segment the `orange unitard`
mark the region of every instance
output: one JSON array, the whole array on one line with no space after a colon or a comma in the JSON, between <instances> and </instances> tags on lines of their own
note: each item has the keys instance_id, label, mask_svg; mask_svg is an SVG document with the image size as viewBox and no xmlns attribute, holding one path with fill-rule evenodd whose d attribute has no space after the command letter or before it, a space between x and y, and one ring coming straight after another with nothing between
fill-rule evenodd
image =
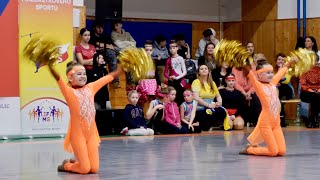
<instances>
[{"instance_id":1,"label":"orange unitard","mask_svg":"<svg viewBox=\"0 0 320 180\"><path fill-rule=\"evenodd\" d=\"M72 163L69 162L64 165L64 170L71 172L85 174L90 173L94 173L98 172L99 166L99 156L98 147L100 143L100 139L96 125L95 119L95 115L94 96L99 89L114 79L114 77L110 75L107 75L94 82L88 84L80 88L76 89L69 86L61 79L63 78L58 78L58 84L62 93L65 98L69 108L70 112L70 119L68 131L65 138L64 147L65 151L74 152L78 162Z\"/></svg>"},{"instance_id":2,"label":"orange unitard","mask_svg":"<svg viewBox=\"0 0 320 180\"><path fill-rule=\"evenodd\" d=\"M287 70L287 67L283 67L285 68L280 69L276 75L275 75L270 83L262 83L257 80L255 75L251 70L248 76L249 80L253 85L260 100L262 106L262 110L259 117L257 125L252 133L249 135L248 140L251 145L247 150L248 154L256 155L275 156L284 156L286 152L286 146L284 136L280 124L280 110L281 106L279 101L278 94L276 86L280 80L285 74ZM267 147L258 146L264 141Z\"/></svg>"}]
</instances>

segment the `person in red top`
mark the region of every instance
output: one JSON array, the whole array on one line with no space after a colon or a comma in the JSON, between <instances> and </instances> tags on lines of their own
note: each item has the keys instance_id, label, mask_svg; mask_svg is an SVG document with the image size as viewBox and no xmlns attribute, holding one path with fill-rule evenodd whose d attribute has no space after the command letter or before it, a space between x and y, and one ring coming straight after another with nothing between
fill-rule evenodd
<instances>
[{"instance_id":1,"label":"person in red top","mask_svg":"<svg viewBox=\"0 0 320 180\"><path fill-rule=\"evenodd\" d=\"M317 115L319 114L320 110L320 65L319 56L317 56L317 64L313 67L307 72L301 76L300 80L301 92L300 97L302 102L305 102L310 103L311 109L311 113L307 122L306 125L308 128L312 128L319 127L319 125L317 121Z\"/></svg>"},{"instance_id":2,"label":"person in red top","mask_svg":"<svg viewBox=\"0 0 320 180\"><path fill-rule=\"evenodd\" d=\"M82 28L80 31L81 41L79 45L75 47L75 52L77 60L77 61L85 67L87 76L88 78L87 82L89 83L93 81L93 59L94 55L96 52L96 48L92 45L88 43L90 39L90 31L85 28Z\"/></svg>"}]
</instances>

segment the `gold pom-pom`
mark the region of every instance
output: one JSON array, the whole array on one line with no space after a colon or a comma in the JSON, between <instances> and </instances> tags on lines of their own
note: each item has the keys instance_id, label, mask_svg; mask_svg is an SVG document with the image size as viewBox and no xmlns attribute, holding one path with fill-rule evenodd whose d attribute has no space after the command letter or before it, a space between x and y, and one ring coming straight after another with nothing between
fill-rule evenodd
<instances>
[{"instance_id":1,"label":"gold pom-pom","mask_svg":"<svg viewBox=\"0 0 320 180\"><path fill-rule=\"evenodd\" d=\"M58 59L60 55L59 52L58 42L55 40L48 38L40 36L34 36L26 46L23 51L24 56L35 63L36 64L46 64L50 66L52 66Z\"/></svg>"},{"instance_id":2,"label":"gold pom-pom","mask_svg":"<svg viewBox=\"0 0 320 180\"><path fill-rule=\"evenodd\" d=\"M312 66L314 66L316 59L316 54L312 51L310 51L306 49L299 48L299 49L292 52L289 54L291 55L286 58L286 62L290 62L294 56L298 58L298 62L294 64L294 66L288 70L288 72L290 75L299 77L306 72L310 70Z\"/></svg>"},{"instance_id":3,"label":"gold pom-pom","mask_svg":"<svg viewBox=\"0 0 320 180\"><path fill-rule=\"evenodd\" d=\"M253 60L250 55L250 54L247 50L239 41L233 40L228 40L222 39L215 48L214 51L214 55L216 62L220 67L224 61L225 62L229 64L229 66L234 67L232 66L238 67L242 67L246 65L248 59L251 64Z\"/></svg>"},{"instance_id":4,"label":"gold pom-pom","mask_svg":"<svg viewBox=\"0 0 320 180\"><path fill-rule=\"evenodd\" d=\"M130 72L132 75L134 80L137 81L141 79L145 79L149 78L150 71L154 71L154 64L152 59L150 55L149 56L143 48L128 48L122 51L121 51L119 56L118 57L119 62L125 72Z\"/></svg>"}]
</instances>

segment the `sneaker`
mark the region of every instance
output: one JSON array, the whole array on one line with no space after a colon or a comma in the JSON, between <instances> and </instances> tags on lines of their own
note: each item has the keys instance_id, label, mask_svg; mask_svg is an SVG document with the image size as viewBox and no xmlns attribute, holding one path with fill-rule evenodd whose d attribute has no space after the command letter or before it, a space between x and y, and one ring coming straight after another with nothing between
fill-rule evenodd
<instances>
[{"instance_id":1,"label":"sneaker","mask_svg":"<svg viewBox=\"0 0 320 180\"><path fill-rule=\"evenodd\" d=\"M128 131L128 127L125 127L125 129L124 127L120 133L122 135L126 135L127 134L129 130Z\"/></svg>"}]
</instances>

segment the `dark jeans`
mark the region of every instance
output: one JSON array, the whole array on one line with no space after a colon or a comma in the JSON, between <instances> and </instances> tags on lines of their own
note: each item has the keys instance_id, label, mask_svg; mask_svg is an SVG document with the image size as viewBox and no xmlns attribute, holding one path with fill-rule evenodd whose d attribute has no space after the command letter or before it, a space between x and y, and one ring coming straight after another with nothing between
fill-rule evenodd
<instances>
[{"instance_id":1,"label":"dark jeans","mask_svg":"<svg viewBox=\"0 0 320 180\"><path fill-rule=\"evenodd\" d=\"M261 105L260 101L256 94L255 93L251 95L252 99L249 101L246 100L244 105L239 108L240 114L244 120L246 124L248 122L254 124L255 126L257 122L262 108Z\"/></svg>"},{"instance_id":2,"label":"dark jeans","mask_svg":"<svg viewBox=\"0 0 320 180\"><path fill-rule=\"evenodd\" d=\"M223 125L224 120L226 116L226 112L223 108L219 107L214 109L215 110L212 114L212 115L207 114L205 110L202 110L196 111L196 115L195 119L199 120L200 126L200 127L203 131L207 131L213 126L219 126Z\"/></svg>"},{"instance_id":3,"label":"dark jeans","mask_svg":"<svg viewBox=\"0 0 320 180\"><path fill-rule=\"evenodd\" d=\"M320 95L319 93L309 92L302 91L300 95L300 97L302 102L310 103L311 113L309 119L310 120L314 121L318 114L319 114L320 110Z\"/></svg>"},{"instance_id":4,"label":"dark jeans","mask_svg":"<svg viewBox=\"0 0 320 180\"><path fill-rule=\"evenodd\" d=\"M165 132L169 134L184 134L188 133L188 129L183 126L182 126L179 128L173 125L166 122L164 122L164 124Z\"/></svg>"}]
</instances>

